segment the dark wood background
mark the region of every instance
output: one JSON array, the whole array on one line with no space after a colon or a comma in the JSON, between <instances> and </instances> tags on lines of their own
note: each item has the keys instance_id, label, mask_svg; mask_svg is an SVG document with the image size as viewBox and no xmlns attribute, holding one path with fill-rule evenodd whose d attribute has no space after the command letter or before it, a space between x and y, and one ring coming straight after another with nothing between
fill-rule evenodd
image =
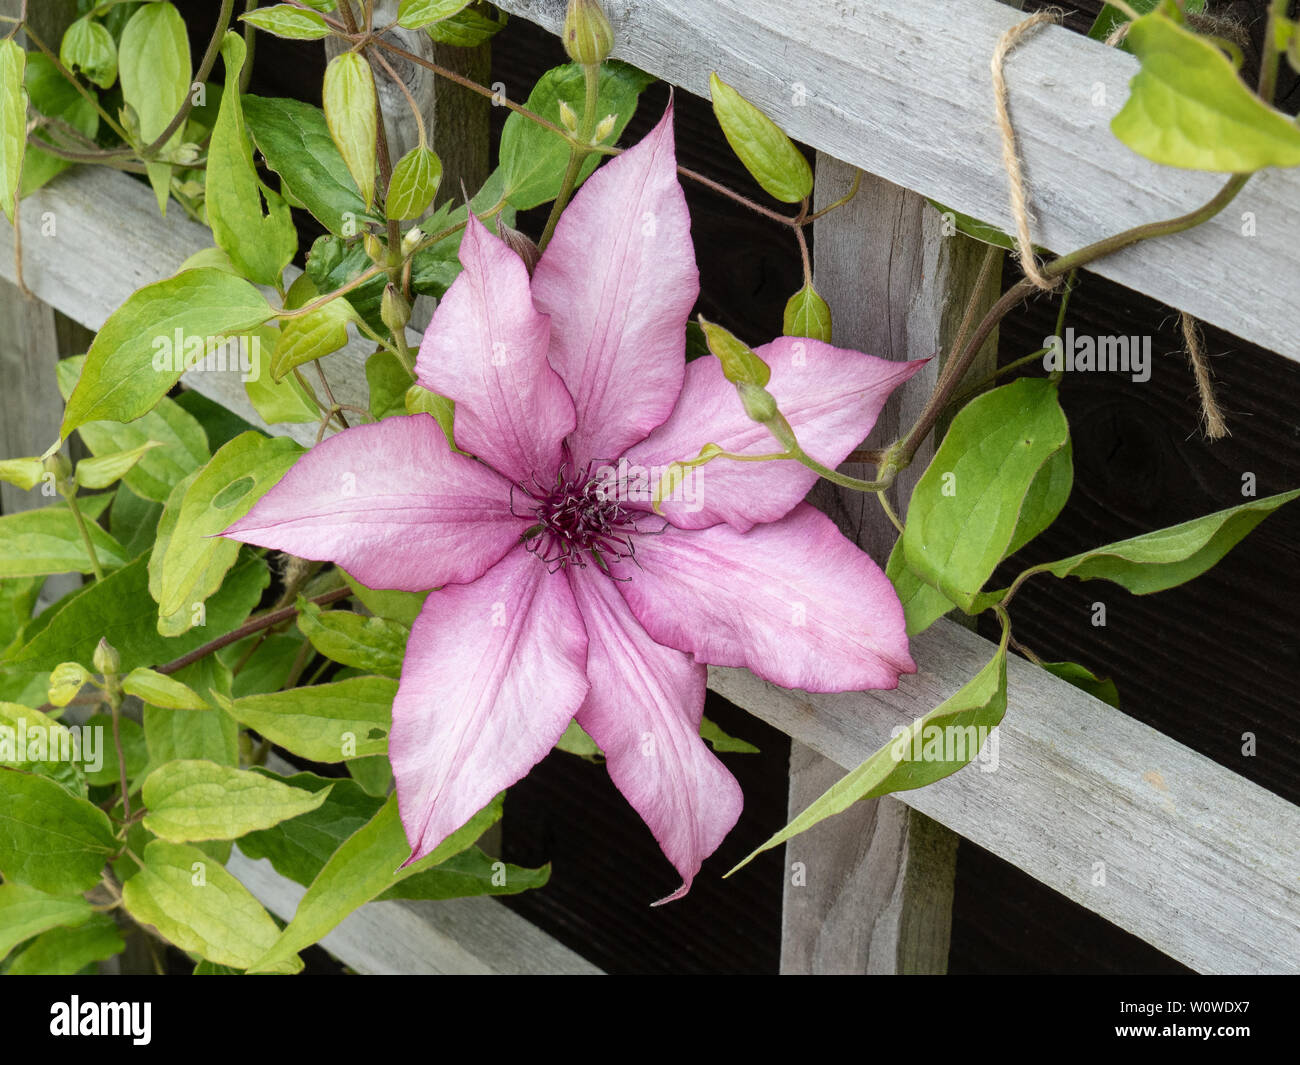
<instances>
[{"instance_id":1,"label":"dark wood background","mask_svg":"<svg viewBox=\"0 0 1300 1065\"><path fill-rule=\"evenodd\" d=\"M1300 801L1300 661L1295 638L1300 610L1300 508L1271 517L1212 572L1181 589L1142 599L1104 582L1030 581L1018 596L1013 613L1017 638L1046 659L1072 658L1115 678L1124 710L1291 801ZM677 885L649 832L613 787L604 769L556 752L509 793L504 835L505 858L524 864L554 863L550 885L507 903L612 973L771 973L777 971L783 867L780 851L771 852L725 883L720 874L784 823L789 739L711 694L706 712L727 730L760 746L761 755L723 757L745 788L746 807L740 823L684 900L655 910L648 905ZM1008 571L1240 503L1241 474L1255 472L1260 496L1300 485L1300 366L1213 329L1205 334L1232 438L1209 445L1199 434L1195 385L1180 350L1174 312L1120 286L1087 274L1073 295L1067 322L1082 334L1151 335L1156 355L1150 382L1138 384L1116 374L1068 375L1061 392L1074 437L1076 480L1072 502L1051 529L1005 566ZM1186 971L1182 966L965 840L959 848L950 972L1143 973ZM755 343L780 333L783 302L801 283L796 248L789 233L700 188L687 185L703 288L699 309ZM677 136L680 161L751 195L763 196L729 152L706 102L678 93ZM557 40L518 18L493 43L492 77L520 99L544 70L565 60ZM318 100L321 49L264 40L253 91ZM1055 324L1056 300L1040 297L1013 314L1003 325L999 357L1004 363L1036 349ZM622 142L634 143L662 113L668 90L654 86ZM1256 0L1219 6L1258 40L1265 4ZM1101 3L1078 0L1066 23L1085 31ZM1300 92L1288 71L1279 97L1293 111ZM1092 603L1107 605L1106 627L1091 625ZM543 219L524 215L519 227L537 236ZM1242 756L1242 735L1257 736L1257 755Z\"/></svg>"}]
</instances>

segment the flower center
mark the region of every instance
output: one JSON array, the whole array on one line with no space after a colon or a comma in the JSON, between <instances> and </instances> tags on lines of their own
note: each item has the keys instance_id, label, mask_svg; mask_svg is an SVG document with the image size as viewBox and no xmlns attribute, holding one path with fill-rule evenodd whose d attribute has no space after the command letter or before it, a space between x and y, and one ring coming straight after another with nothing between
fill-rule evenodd
<instances>
[{"instance_id":1,"label":"flower center","mask_svg":"<svg viewBox=\"0 0 1300 1065\"><path fill-rule=\"evenodd\" d=\"M519 516L529 513L538 521L524 533L525 547L555 572L570 566L585 567L589 560L614 579L630 580L630 576L614 576L609 567L625 560L635 561L634 533L661 530L647 530L637 526L656 516L628 507L617 498L617 485L613 479L593 474L591 467L578 472L567 459L562 465L553 485L514 486L528 498L518 504L524 512L517 511L513 490L511 512Z\"/></svg>"}]
</instances>

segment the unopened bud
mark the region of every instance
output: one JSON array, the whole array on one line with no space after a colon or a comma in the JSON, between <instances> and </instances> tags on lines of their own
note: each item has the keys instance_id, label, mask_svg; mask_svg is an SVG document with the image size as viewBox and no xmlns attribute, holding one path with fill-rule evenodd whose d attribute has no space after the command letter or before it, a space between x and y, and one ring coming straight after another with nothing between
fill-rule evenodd
<instances>
[{"instance_id":1,"label":"unopened bud","mask_svg":"<svg viewBox=\"0 0 1300 1065\"><path fill-rule=\"evenodd\" d=\"M770 367L745 344L723 327L707 321L701 316L699 320L710 352L719 359L725 378L736 385L747 383L763 387L770 381Z\"/></svg>"},{"instance_id":2,"label":"unopened bud","mask_svg":"<svg viewBox=\"0 0 1300 1065\"><path fill-rule=\"evenodd\" d=\"M92 665L96 671L107 676L120 672L120 657L116 649L109 644L105 638L101 638L92 656Z\"/></svg>"},{"instance_id":3,"label":"unopened bud","mask_svg":"<svg viewBox=\"0 0 1300 1065\"><path fill-rule=\"evenodd\" d=\"M570 0L565 19L563 33L566 52L573 61L583 65L590 66L599 64L609 57L614 45L614 32L598 0Z\"/></svg>"},{"instance_id":4,"label":"unopened bud","mask_svg":"<svg viewBox=\"0 0 1300 1065\"><path fill-rule=\"evenodd\" d=\"M55 488L61 493L71 490L73 473L72 465L67 457L60 452L56 453L44 459L43 466L45 472L53 475L55 482Z\"/></svg>"},{"instance_id":5,"label":"unopened bud","mask_svg":"<svg viewBox=\"0 0 1300 1065\"><path fill-rule=\"evenodd\" d=\"M402 248L403 256L408 256L413 253L425 236L424 232L419 226L415 226L408 231L403 238Z\"/></svg>"},{"instance_id":6,"label":"unopened bud","mask_svg":"<svg viewBox=\"0 0 1300 1065\"><path fill-rule=\"evenodd\" d=\"M570 105L562 99L559 104L561 123L570 133L576 133L578 126L578 120L576 114Z\"/></svg>"},{"instance_id":7,"label":"unopened bud","mask_svg":"<svg viewBox=\"0 0 1300 1065\"><path fill-rule=\"evenodd\" d=\"M386 261L385 250L383 244L375 234L367 232L363 235L363 248L373 263L380 264Z\"/></svg>"},{"instance_id":8,"label":"unopened bud","mask_svg":"<svg viewBox=\"0 0 1300 1065\"><path fill-rule=\"evenodd\" d=\"M387 328L396 334L404 330L411 317L411 306L409 302L397 287L389 282L384 291L381 302L381 318Z\"/></svg>"},{"instance_id":9,"label":"unopened bud","mask_svg":"<svg viewBox=\"0 0 1300 1065\"><path fill-rule=\"evenodd\" d=\"M517 254L524 263L531 277L540 258L540 251L537 245L523 233L510 227L503 222L498 222L498 232L501 239L509 248Z\"/></svg>"},{"instance_id":10,"label":"unopened bud","mask_svg":"<svg viewBox=\"0 0 1300 1065\"><path fill-rule=\"evenodd\" d=\"M763 424L771 423L780 414L775 398L763 386L747 383L741 383L736 386L747 415L754 421Z\"/></svg>"},{"instance_id":11,"label":"unopened bud","mask_svg":"<svg viewBox=\"0 0 1300 1065\"><path fill-rule=\"evenodd\" d=\"M611 113L600 121L595 130L593 138L593 144L599 144L608 138L613 131L617 120L617 116Z\"/></svg>"}]
</instances>

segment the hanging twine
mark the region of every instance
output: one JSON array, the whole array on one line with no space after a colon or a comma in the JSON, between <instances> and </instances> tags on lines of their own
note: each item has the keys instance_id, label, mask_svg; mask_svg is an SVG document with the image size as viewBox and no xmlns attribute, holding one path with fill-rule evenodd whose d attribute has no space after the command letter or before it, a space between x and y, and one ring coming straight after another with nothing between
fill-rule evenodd
<instances>
[{"instance_id":1,"label":"hanging twine","mask_svg":"<svg viewBox=\"0 0 1300 1065\"><path fill-rule=\"evenodd\" d=\"M1179 312L1180 324L1189 361L1193 370L1201 406L1201 417L1206 437L1211 440L1219 440L1230 434L1215 394L1212 375L1205 352L1203 340L1197 320L1186 312Z\"/></svg>"},{"instance_id":2,"label":"hanging twine","mask_svg":"<svg viewBox=\"0 0 1300 1065\"><path fill-rule=\"evenodd\" d=\"M1030 223L1035 220L1028 208L1028 195L1014 130L1009 116L1008 93L1004 72L1006 58L1025 36L1044 24L1060 22L1061 13L1054 9L1044 9L1007 30L1000 38L992 56L991 68L998 125L1001 136L1003 161L1009 179L1011 208L1015 220L1019 259L1024 272L1033 284L1042 290L1051 291L1059 284L1060 278L1050 279L1043 274L1035 255L1030 230Z\"/></svg>"}]
</instances>

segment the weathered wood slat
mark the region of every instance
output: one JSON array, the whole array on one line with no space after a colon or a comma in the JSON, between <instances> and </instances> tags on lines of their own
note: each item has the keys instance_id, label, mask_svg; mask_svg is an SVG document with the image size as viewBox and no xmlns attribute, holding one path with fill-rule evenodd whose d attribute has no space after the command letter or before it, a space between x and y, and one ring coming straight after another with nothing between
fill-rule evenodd
<instances>
[{"instance_id":1,"label":"weathered wood slat","mask_svg":"<svg viewBox=\"0 0 1300 1065\"><path fill-rule=\"evenodd\" d=\"M1009 709L998 731L997 769L972 765L936 785L899 794L899 799L1199 971L1216 973L1293 972L1300 968L1300 809L1015 656L1009 664ZM890 739L890 729L921 716L958 688L990 658L990 643L952 622L943 620L913 641L912 652L921 670L893 692L812 695L775 688L743 670L710 668L710 685L719 693L846 768L854 767Z\"/></svg>"},{"instance_id":2,"label":"weathered wood slat","mask_svg":"<svg viewBox=\"0 0 1300 1065\"><path fill-rule=\"evenodd\" d=\"M357 909L319 942L322 947L358 973L380 975L598 975L600 970L488 896L427 902L395 901L373 902ZM267 908L286 921L292 918L305 889L277 873L266 860L251 860L236 849L227 867Z\"/></svg>"},{"instance_id":3,"label":"weathered wood slat","mask_svg":"<svg viewBox=\"0 0 1300 1065\"><path fill-rule=\"evenodd\" d=\"M989 60L999 35L1024 16L993 0L830 2L792 4L782 0L625 0L608 5L618 44L614 54L696 94L706 95L709 72L716 69L799 141L1006 230L1011 222L990 84ZM1039 222L1033 231L1036 242L1062 253L1135 225L1181 214L1209 199L1224 180L1219 176L1156 166L1128 150L1109 132L1109 121L1125 102L1136 59L1057 27L1046 27L1016 51L1007 64L1011 109ZM1100 261L1095 271L1294 359L1300 359L1300 336L1293 327L1300 263L1300 170L1259 174L1224 214L1200 229ZM499 6L557 32L562 24L565 0L504 0Z\"/></svg>"}]
</instances>

